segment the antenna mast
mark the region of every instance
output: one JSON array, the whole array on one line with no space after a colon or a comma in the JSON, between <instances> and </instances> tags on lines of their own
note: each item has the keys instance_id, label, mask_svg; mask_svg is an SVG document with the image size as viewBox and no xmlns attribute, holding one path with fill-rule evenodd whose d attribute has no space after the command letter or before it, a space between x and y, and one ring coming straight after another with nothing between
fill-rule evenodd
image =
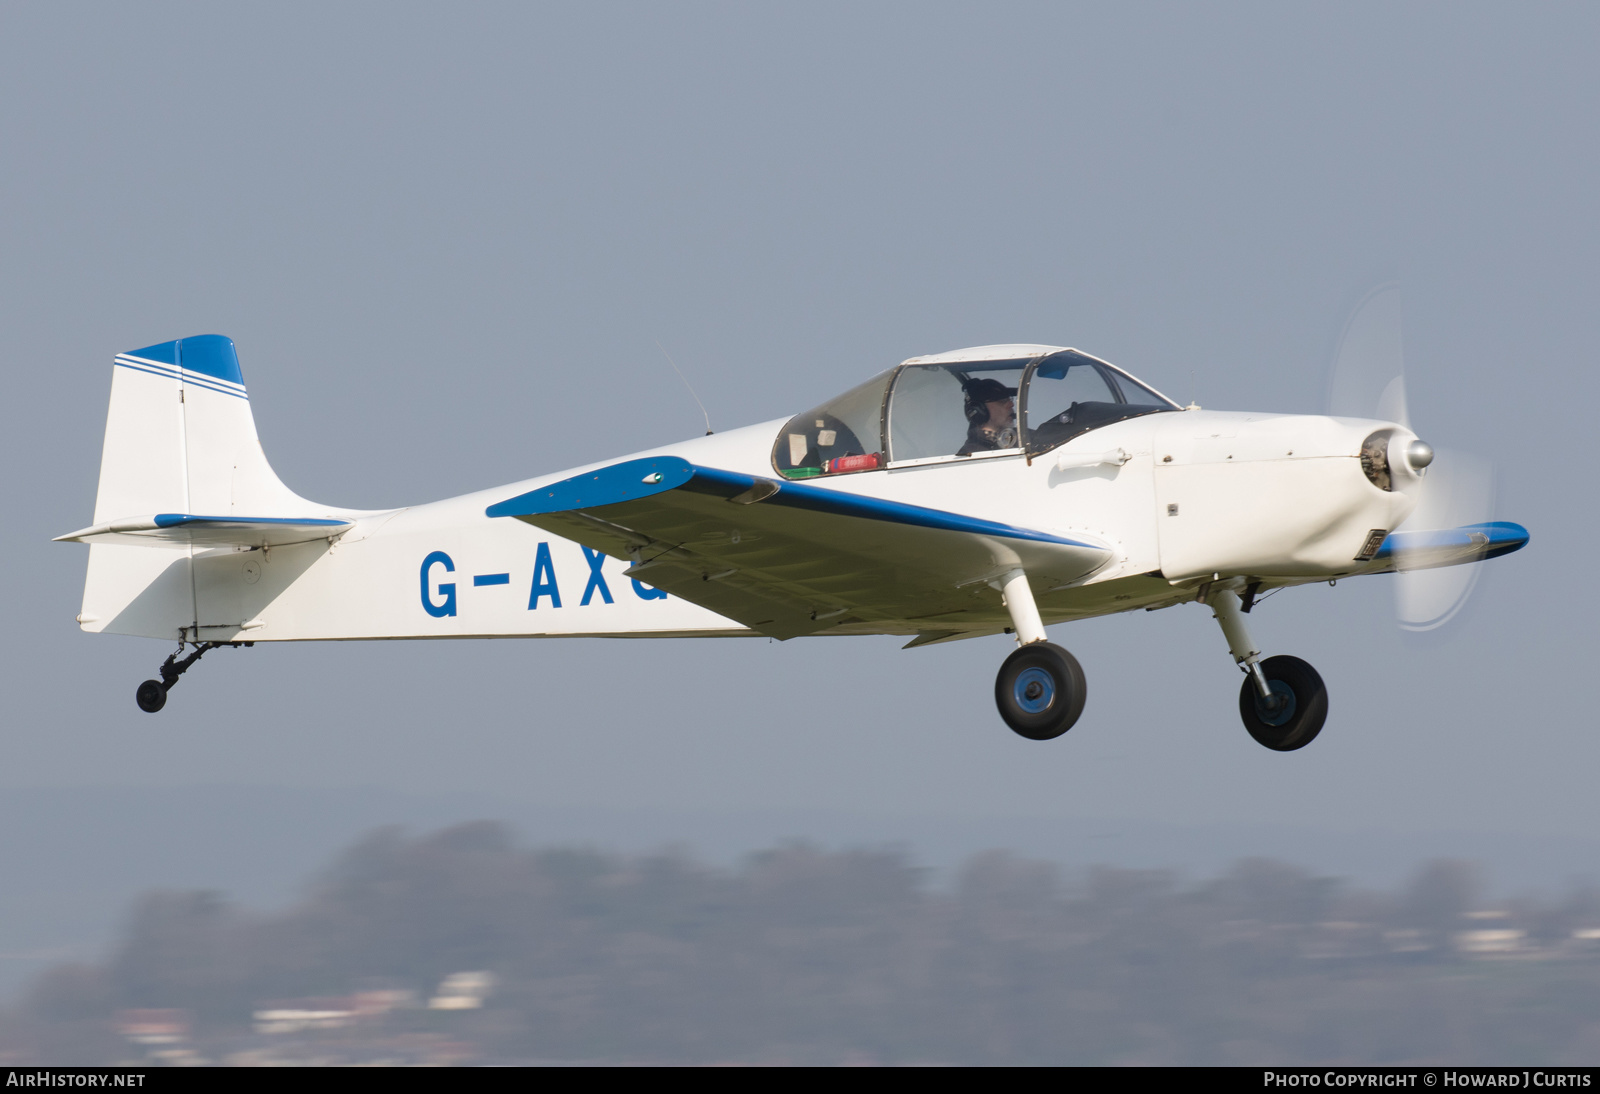
<instances>
[{"instance_id":1,"label":"antenna mast","mask_svg":"<svg viewBox=\"0 0 1600 1094\"><path fill-rule=\"evenodd\" d=\"M709 421L709 414L692 386L659 341L657 339L656 344L686 387L702 411L705 421L707 436L714 434Z\"/></svg>"}]
</instances>

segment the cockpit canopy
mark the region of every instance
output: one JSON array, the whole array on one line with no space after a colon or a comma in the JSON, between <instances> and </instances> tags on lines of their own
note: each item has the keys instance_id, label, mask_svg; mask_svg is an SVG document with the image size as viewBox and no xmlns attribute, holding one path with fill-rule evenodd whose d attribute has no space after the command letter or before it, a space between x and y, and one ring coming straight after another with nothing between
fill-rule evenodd
<instances>
[{"instance_id":1,"label":"cockpit canopy","mask_svg":"<svg viewBox=\"0 0 1600 1094\"><path fill-rule=\"evenodd\" d=\"M789 421L780 433L773 454L774 466L785 478L796 479L942 461L1017 454L1038 455L1098 427L1140 415L1180 409L1176 404L1113 366L1076 350L1008 345L912 359Z\"/></svg>"}]
</instances>

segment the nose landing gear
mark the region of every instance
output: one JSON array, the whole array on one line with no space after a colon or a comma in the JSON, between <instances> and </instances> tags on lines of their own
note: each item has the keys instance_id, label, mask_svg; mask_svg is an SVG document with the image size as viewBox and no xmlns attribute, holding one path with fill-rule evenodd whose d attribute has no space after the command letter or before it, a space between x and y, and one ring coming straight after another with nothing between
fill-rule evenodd
<instances>
[{"instance_id":1,"label":"nose landing gear","mask_svg":"<svg viewBox=\"0 0 1600 1094\"><path fill-rule=\"evenodd\" d=\"M1263 699L1253 679L1247 679L1241 687L1239 703L1241 717L1252 738L1267 748L1277 751L1291 751L1306 746L1320 732L1326 717L1328 700L1325 686L1320 676L1310 664L1294 656L1278 655L1259 663L1258 670L1267 681L1273 696L1271 701Z\"/></svg>"},{"instance_id":2,"label":"nose landing gear","mask_svg":"<svg viewBox=\"0 0 1600 1094\"><path fill-rule=\"evenodd\" d=\"M209 650L220 647L253 646L253 642L240 643L207 641L194 643L193 652L179 660L185 644L181 639L179 649L168 657L159 670L161 680L149 679L141 683L136 690L136 703L141 710L147 713L157 713L164 707L168 692L185 672Z\"/></svg>"},{"instance_id":3,"label":"nose landing gear","mask_svg":"<svg viewBox=\"0 0 1600 1094\"><path fill-rule=\"evenodd\" d=\"M1210 590L1203 602L1211 606L1229 644L1230 651L1247 677L1241 687L1239 702L1241 718L1252 738L1265 747L1277 751L1294 751L1310 743L1322 729L1328 712L1327 690L1320 676L1310 664L1298 658L1281 654L1262 661L1245 625L1240 599L1232 589L1224 587Z\"/></svg>"}]
</instances>

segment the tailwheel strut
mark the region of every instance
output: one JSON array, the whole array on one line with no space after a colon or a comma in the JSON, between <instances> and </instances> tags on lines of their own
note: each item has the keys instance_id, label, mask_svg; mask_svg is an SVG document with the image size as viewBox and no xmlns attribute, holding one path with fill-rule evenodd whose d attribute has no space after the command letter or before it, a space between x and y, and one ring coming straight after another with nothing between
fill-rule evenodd
<instances>
[{"instance_id":1,"label":"tailwheel strut","mask_svg":"<svg viewBox=\"0 0 1600 1094\"><path fill-rule=\"evenodd\" d=\"M222 647L254 646L253 642L202 641L193 643L193 651L182 657L186 644L186 640L180 639L178 650L168 656L159 669L160 679L148 679L140 684L136 690L136 702L140 709L147 713L156 713L164 707L168 691L177 683L180 677L209 650Z\"/></svg>"}]
</instances>

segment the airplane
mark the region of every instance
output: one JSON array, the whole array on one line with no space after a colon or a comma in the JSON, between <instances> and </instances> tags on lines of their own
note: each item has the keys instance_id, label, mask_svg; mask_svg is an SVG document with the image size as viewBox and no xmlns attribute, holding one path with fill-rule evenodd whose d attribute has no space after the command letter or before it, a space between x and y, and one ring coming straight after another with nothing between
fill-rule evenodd
<instances>
[{"instance_id":1,"label":"airplane","mask_svg":"<svg viewBox=\"0 0 1600 1094\"><path fill-rule=\"evenodd\" d=\"M79 623L83 631L175 639L179 648L135 694L140 710L157 713L182 675L208 650L275 641L514 637L907 636L906 649L1006 632L1015 642L993 685L1000 718L1021 737L1047 741L1068 732L1083 712L1087 682L1076 658L1048 637L1047 626L1109 614L1198 603L1210 609L1242 674L1238 709L1250 737L1273 751L1296 751L1318 735L1328 715L1327 687L1313 666L1291 655L1264 657L1246 622L1261 597L1286 586L1471 564L1521 549L1530 537L1520 524L1486 520L1453 527L1401 529L1428 489L1434 451L1407 426L1402 405L1390 419L1209 411L1180 405L1115 365L1073 348L1028 344L992 345L910 358L804 413L427 504L375 511L330 507L299 498L273 472L259 442L234 342L200 334L116 355L93 525L57 538L91 545Z\"/></svg>"}]
</instances>

